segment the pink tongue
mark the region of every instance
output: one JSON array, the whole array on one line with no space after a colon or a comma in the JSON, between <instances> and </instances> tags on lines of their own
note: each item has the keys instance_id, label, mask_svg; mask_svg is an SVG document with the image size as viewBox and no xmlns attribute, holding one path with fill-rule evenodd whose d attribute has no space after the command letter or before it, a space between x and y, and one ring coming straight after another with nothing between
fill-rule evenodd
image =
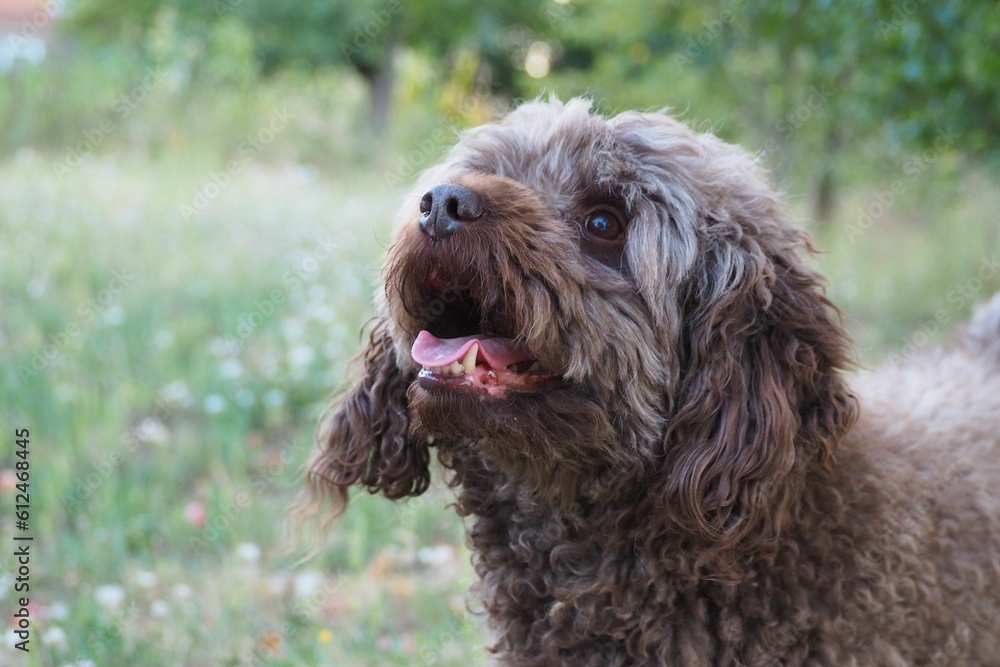
<instances>
[{"instance_id":1,"label":"pink tongue","mask_svg":"<svg viewBox=\"0 0 1000 667\"><path fill-rule=\"evenodd\" d=\"M500 369L522 361L535 359L525 347L515 346L513 339L480 336L476 335L450 339L440 339L425 330L419 333L412 347L411 354L414 361L425 367L435 367L447 365L462 359L470 347L477 342L479 343L479 354L493 369Z\"/></svg>"}]
</instances>

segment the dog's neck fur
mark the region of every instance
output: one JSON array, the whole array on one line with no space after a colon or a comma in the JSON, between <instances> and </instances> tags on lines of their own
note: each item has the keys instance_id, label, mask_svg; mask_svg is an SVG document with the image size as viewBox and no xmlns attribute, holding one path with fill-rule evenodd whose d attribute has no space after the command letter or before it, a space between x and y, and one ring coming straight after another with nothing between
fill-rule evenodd
<instances>
[{"instance_id":1,"label":"dog's neck fur","mask_svg":"<svg viewBox=\"0 0 1000 667\"><path fill-rule=\"evenodd\" d=\"M699 665L770 665L798 655L807 645L813 615L830 591L869 588L881 565L857 558L857 544L877 544L877 529L891 519L888 500L870 503L871 522L846 521L846 495L855 493L882 498L875 481L818 466L807 472L803 490L776 540L743 551L722 571L720 562L665 517L650 494L644 494L641 480L618 480L619 501L609 501L605 490L597 494L602 502L553 503L498 469L475 443L443 450L441 460L454 471L450 483L457 489L459 514L472 518L467 535L480 582L477 588L497 638L495 649L505 665L643 665L688 664L684 658L697 655ZM823 564L853 562L853 571L839 571ZM648 627L651 609L659 609L655 628ZM635 655L647 655L647 661L636 662ZM831 629L815 627L814 631L829 634ZM740 618L730 610L741 608Z\"/></svg>"}]
</instances>

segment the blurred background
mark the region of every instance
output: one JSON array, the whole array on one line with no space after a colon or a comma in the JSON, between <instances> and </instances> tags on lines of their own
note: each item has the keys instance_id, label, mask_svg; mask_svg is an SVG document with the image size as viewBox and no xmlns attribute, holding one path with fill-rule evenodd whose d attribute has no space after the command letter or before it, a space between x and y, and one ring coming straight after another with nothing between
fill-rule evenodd
<instances>
[{"instance_id":1,"label":"blurred background","mask_svg":"<svg viewBox=\"0 0 1000 667\"><path fill-rule=\"evenodd\" d=\"M297 491L318 414L338 386L360 341L397 202L420 170L434 163L462 131L537 95L589 95L601 112L668 107L693 126L745 145L771 168L796 220L810 229L823 253L817 259L866 364L903 362L940 340L1000 286L1000 5L992 2L893 0L751 2L747 0L447 0L437 3L396 0L269 2L258 0L2 0L0 8L0 578L3 665L485 665L485 635L463 592L473 579L460 525L440 487L405 504L360 495L329 537L296 544L287 531L287 508ZM31 430L31 654L14 650L14 529L16 427Z\"/></svg>"}]
</instances>

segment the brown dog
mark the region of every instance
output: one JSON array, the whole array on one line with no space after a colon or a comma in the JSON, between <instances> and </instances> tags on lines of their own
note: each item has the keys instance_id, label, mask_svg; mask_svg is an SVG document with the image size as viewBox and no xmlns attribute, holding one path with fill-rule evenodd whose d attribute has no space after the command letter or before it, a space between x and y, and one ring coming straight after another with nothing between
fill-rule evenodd
<instances>
[{"instance_id":1,"label":"brown dog","mask_svg":"<svg viewBox=\"0 0 1000 667\"><path fill-rule=\"evenodd\" d=\"M385 287L359 384L334 405L311 463L309 483L316 501L330 500L339 515L355 482L394 499L421 493L428 487L431 446L457 490L459 512L474 517L469 538L502 665L1000 665L1000 298L993 300L950 350L848 381L849 342L817 276L800 257L809 240L785 220L782 204L746 152L659 114L627 113L608 119L592 114L586 100L525 104L498 123L468 132L442 163L428 172L403 208L383 272Z\"/></svg>"}]
</instances>

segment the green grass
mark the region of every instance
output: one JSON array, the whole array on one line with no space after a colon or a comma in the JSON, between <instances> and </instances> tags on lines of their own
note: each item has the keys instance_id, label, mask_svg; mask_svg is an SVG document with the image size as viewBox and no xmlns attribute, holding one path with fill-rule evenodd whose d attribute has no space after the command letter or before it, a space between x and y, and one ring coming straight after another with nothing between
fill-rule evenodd
<instances>
[{"instance_id":1,"label":"green grass","mask_svg":"<svg viewBox=\"0 0 1000 667\"><path fill-rule=\"evenodd\" d=\"M837 220L815 233L815 240L823 252L818 263L830 281L830 295L844 313L845 322L857 345L861 362L872 364L911 345L918 330L927 333L932 343L945 339L950 331L967 319L974 306L1000 289L1000 275L992 266L1000 257L1000 189L988 176L971 169L956 179L930 171L914 182L866 227L857 225L859 218L876 202L887 186L849 191L841 201Z\"/></svg>"},{"instance_id":2,"label":"green grass","mask_svg":"<svg viewBox=\"0 0 1000 667\"><path fill-rule=\"evenodd\" d=\"M444 506L448 495L438 489L406 507L361 496L318 554L301 564L306 549L288 550L286 510L298 489L316 418L334 388L343 385L346 364L359 345L359 326L368 316L397 193L387 191L378 173L330 176L300 165L252 164L201 213L185 223L178 210L220 165L198 160L181 163L104 157L56 179L48 156L24 152L0 167L0 277L3 299L0 433L5 434L0 469L13 469L13 429L31 428L31 597L35 622L31 656L13 664L58 665L88 659L99 665L208 665L265 664L411 665L424 648L440 655L425 664L468 665L481 661L479 627L466 616L461 596L472 578L458 520ZM5 521L0 577L12 571L11 524ZM7 487L1 494L6 520L15 500ZM11 605L12 584L5 579L0 591ZM18 655L2 648L0 664ZM328 589L324 600L309 597Z\"/></svg>"},{"instance_id":3,"label":"green grass","mask_svg":"<svg viewBox=\"0 0 1000 667\"><path fill-rule=\"evenodd\" d=\"M482 621L466 613L464 592L472 577L459 523L440 488L403 506L361 495L314 556L302 562L306 547L289 551L286 510L298 489L316 418L334 388L343 386L348 360L359 346L358 329L367 316L398 195L385 181L399 161L317 169L284 160L255 160L201 212L185 221L180 210L223 164L206 156L151 157L120 151L56 178L51 164L61 156L24 151L0 164L0 466L5 472L0 577L11 572L13 429L31 428L33 652L28 657L0 647L1 664L62 665L90 659L97 665L484 665ZM850 238L845 231L880 188L845 193L837 222L814 232L825 253L817 259L867 363L882 358L943 308L956 323L967 316L973 301L948 298L974 276L982 260L1000 251L997 215L1000 191L978 175L939 185L929 173L861 234ZM1000 277L992 276L974 294L981 299L1000 288ZM3 608L13 608L11 584L2 581Z\"/></svg>"}]
</instances>

